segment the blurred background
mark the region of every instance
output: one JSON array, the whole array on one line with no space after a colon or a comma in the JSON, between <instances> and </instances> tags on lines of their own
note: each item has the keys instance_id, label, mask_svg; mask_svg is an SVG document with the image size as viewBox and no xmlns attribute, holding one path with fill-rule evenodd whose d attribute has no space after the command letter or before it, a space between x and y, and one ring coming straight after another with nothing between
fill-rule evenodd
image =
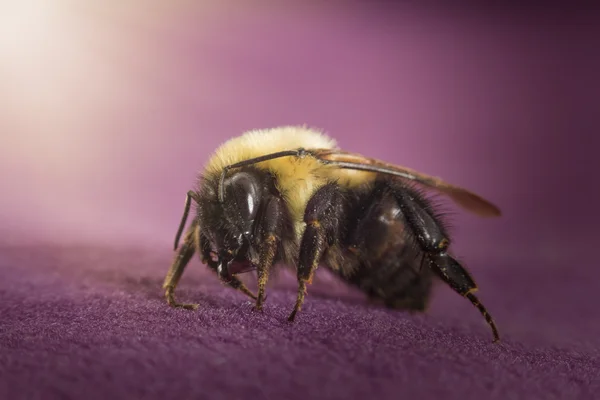
<instances>
[{"instance_id":1,"label":"blurred background","mask_svg":"<svg viewBox=\"0 0 600 400\"><path fill-rule=\"evenodd\" d=\"M169 250L182 210L184 197L210 153L223 141L246 130L302 123L323 129L337 139L341 147L415 168L471 189L498 204L505 214L502 219L482 220L454 208L455 247L460 255L493 254L515 260L566 260L589 249L596 232L599 213L597 145L600 64L597 38L600 30L590 10L506 7L494 9L479 6L419 7L407 2L258 2L128 0L116 2L93 2L25 0L0 3L0 227L3 242L34 238L61 242L96 241L118 245L158 244Z\"/></svg>"},{"instance_id":2,"label":"blurred background","mask_svg":"<svg viewBox=\"0 0 600 400\"><path fill-rule=\"evenodd\" d=\"M435 393L435 398L559 398L579 398L597 375L600 347L600 272L595 254L599 226L600 26L597 11L574 4L534 6L515 1L494 7L471 2L343 1L119 0L0 0L0 349L0 397L10 388L21 397L33 391L63 398L74 392L113 398L161 397L192 390L200 396L220 390L277 394L270 398L315 398L314 392L343 393L337 398L398 396L398 386L409 393ZM247 130L303 123L330 133L342 148L417 169L470 189L498 204L503 218L481 219L447 203L454 232L454 252L472 272L481 288L480 297L497 321L504 343L489 349L490 331L472 305L446 287L435 292L429 318L370 308L352 301L320 271L294 335L285 320L295 296L295 278L289 274L287 290L270 290L265 315L256 315L242 294L222 288L196 260L177 289L181 300L206 304L199 313L179 313L166 307L160 286L173 255L172 246L187 193L210 154L220 143Z\"/></svg>"}]
</instances>

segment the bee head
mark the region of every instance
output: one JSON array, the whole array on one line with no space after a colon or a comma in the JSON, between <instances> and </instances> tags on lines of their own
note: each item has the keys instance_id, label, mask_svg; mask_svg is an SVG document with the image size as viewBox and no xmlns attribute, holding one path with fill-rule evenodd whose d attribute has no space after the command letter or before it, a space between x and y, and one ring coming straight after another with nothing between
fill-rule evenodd
<instances>
[{"instance_id":1,"label":"bee head","mask_svg":"<svg viewBox=\"0 0 600 400\"><path fill-rule=\"evenodd\" d=\"M258 261L258 255L255 248L256 223L258 219L263 196L262 184L259 176L251 171L236 171L223 181L223 202L217 200L218 185L212 185L204 186L211 192L201 198L211 200L201 202L199 213L202 228L211 245L218 264L218 273L224 278L230 278L232 274L244 272L254 269Z\"/></svg>"}]
</instances>

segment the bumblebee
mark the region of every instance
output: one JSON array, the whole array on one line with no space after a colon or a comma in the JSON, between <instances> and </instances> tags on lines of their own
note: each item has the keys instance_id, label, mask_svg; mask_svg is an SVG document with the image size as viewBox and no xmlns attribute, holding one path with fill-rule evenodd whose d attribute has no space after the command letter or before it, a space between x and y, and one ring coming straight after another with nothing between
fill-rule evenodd
<instances>
[{"instance_id":1,"label":"bumblebee","mask_svg":"<svg viewBox=\"0 0 600 400\"><path fill-rule=\"evenodd\" d=\"M451 240L441 215L432 201L424 195L427 189L447 196L464 209L483 217L498 216L502 213L496 206L470 191L417 171L341 150L333 139L320 131L302 126L286 126L271 129L249 131L222 144L210 158L199 176L196 188L187 193L184 211L175 240L176 255L163 283L167 303L173 307L196 309L199 305L178 303L174 296L176 286L194 253L227 285L254 299L256 310L262 310L269 274L275 265L283 264L296 269L298 284L297 298L288 320L293 321L303 305L307 289L319 265L330 270L341 279L391 308L409 311L426 311L434 279L440 279L478 308L492 329L495 343L500 338L492 317L474 294L478 287L469 272L449 252ZM256 270L258 286L256 294L249 290L237 275ZM195 207L195 216L183 235L192 201Z\"/></svg>"}]
</instances>

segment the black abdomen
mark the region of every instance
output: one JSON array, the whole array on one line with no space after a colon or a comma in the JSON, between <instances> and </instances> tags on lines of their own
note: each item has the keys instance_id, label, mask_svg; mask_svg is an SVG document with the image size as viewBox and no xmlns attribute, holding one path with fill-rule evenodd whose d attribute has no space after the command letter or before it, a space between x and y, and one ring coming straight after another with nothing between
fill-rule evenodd
<instances>
[{"instance_id":1,"label":"black abdomen","mask_svg":"<svg viewBox=\"0 0 600 400\"><path fill-rule=\"evenodd\" d=\"M345 226L345 233L339 247L341 251L341 258L326 260L326 265L345 281L357 287L373 299L382 300L389 308L422 311L426 308L431 290L433 273L423 259L423 253L419 248L412 235L408 235L401 211L393 195L387 190L385 185L376 185L374 187L352 193L347 200L348 216Z\"/></svg>"}]
</instances>

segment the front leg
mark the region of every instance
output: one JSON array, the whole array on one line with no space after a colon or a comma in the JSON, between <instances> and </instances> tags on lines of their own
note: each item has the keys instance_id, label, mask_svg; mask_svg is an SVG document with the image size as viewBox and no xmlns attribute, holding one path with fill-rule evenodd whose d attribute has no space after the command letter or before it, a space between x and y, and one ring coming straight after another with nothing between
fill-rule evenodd
<instances>
[{"instance_id":1,"label":"front leg","mask_svg":"<svg viewBox=\"0 0 600 400\"><path fill-rule=\"evenodd\" d=\"M198 308L198 304L188 304L176 302L174 295L175 293L175 289L185 269L195 252L196 248L195 238L198 232L198 224L195 220L187 231L183 244L177 251L176 255L165 278L163 285L163 289L165 290L165 297L168 304L172 307L194 310Z\"/></svg>"},{"instance_id":2,"label":"front leg","mask_svg":"<svg viewBox=\"0 0 600 400\"><path fill-rule=\"evenodd\" d=\"M258 289L255 310L261 310L264 302L266 286L268 279L269 272L274 262L278 246L281 240L280 236L282 231L282 222L284 219L284 207L283 200L278 197L272 197L267 204L264 215L262 218L259 233L260 242L259 247L259 263L257 267Z\"/></svg>"},{"instance_id":3,"label":"front leg","mask_svg":"<svg viewBox=\"0 0 600 400\"><path fill-rule=\"evenodd\" d=\"M179 248L164 281L163 286L167 303L174 308L181 308L191 310L196 310L199 305L194 303L178 303L175 299L175 289L181 278L186 267L196 251L200 249L200 259L205 264L214 272L218 275L217 270L217 263L213 261L210 252L210 247L205 236L201 233L197 221L194 221L186 233L183 243ZM232 279L224 282L229 286L239 291L256 300L256 296L236 277L232 277ZM222 277L219 278L223 281Z\"/></svg>"},{"instance_id":4,"label":"front leg","mask_svg":"<svg viewBox=\"0 0 600 400\"><path fill-rule=\"evenodd\" d=\"M307 283L311 283L314 274L326 250L338 238L339 224L343 210L339 186L333 182L318 189L308 203L305 211L304 220L306 226L300 246L297 274L298 284L298 292L295 306L288 318L289 322L294 320L304 301Z\"/></svg>"},{"instance_id":5,"label":"front leg","mask_svg":"<svg viewBox=\"0 0 600 400\"><path fill-rule=\"evenodd\" d=\"M201 261L209 267L218 277L221 282L236 290L238 290L252 299L256 300L257 298L246 286L238 277L234 275L227 277L220 273L218 269L219 265L217 262L212 259L208 245L203 236L200 239L201 246L203 250Z\"/></svg>"}]
</instances>

